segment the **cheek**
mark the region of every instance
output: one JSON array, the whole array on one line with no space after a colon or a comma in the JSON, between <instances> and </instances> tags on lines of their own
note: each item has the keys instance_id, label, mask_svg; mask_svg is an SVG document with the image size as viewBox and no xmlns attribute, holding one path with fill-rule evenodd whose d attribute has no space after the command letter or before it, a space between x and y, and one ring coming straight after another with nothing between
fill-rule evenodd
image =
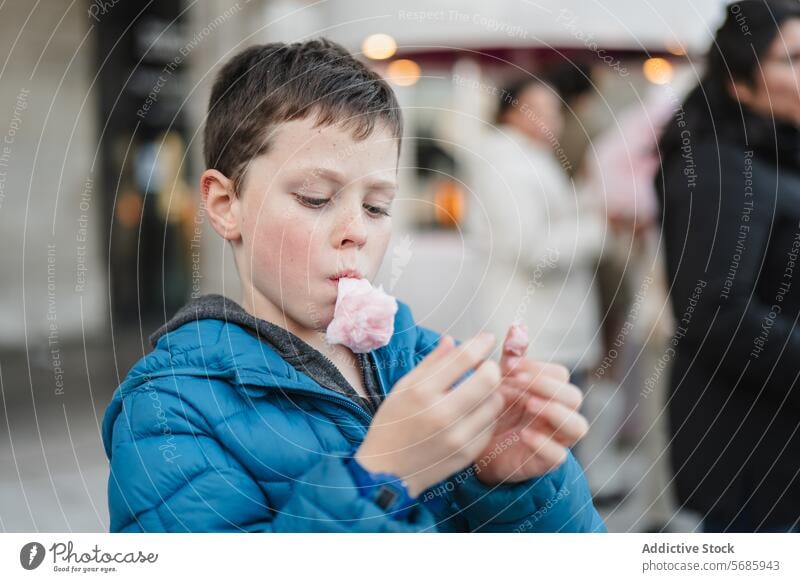
<instances>
[{"instance_id":1,"label":"cheek","mask_svg":"<svg viewBox=\"0 0 800 582\"><path fill-rule=\"evenodd\" d=\"M380 227L375 230L373 235L374 241L370 258L374 272L373 276L376 274L383 260L389 245L392 233L391 218L383 220Z\"/></svg>"},{"instance_id":2,"label":"cheek","mask_svg":"<svg viewBox=\"0 0 800 582\"><path fill-rule=\"evenodd\" d=\"M265 233L265 256L267 264L263 266L273 273L280 273L281 281L285 289L296 289L305 288L310 269L309 262L313 263L313 256L309 255L313 244L313 227L294 217L287 217L287 219L276 222L272 227L270 233Z\"/></svg>"},{"instance_id":3,"label":"cheek","mask_svg":"<svg viewBox=\"0 0 800 582\"><path fill-rule=\"evenodd\" d=\"M793 71L788 67L780 72L776 72L766 79L766 83L762 90L761 99L760 100L767 111L772 108L776 115L781 115L790 114L800 109L800 95L798 92L798 81Z\"/></svg>"},{"instance_id":4,"label":"cheek","mask_svg":"<svg viewBox=\"0 0 800 582\"><path fill-rule=\"evenodd\" d=\"M782 81L781 89L783 100L789 110L795 113L800 107L800 95L798 88L800 84L794 74L787 75Z\"/></svg>"}]
</instances>

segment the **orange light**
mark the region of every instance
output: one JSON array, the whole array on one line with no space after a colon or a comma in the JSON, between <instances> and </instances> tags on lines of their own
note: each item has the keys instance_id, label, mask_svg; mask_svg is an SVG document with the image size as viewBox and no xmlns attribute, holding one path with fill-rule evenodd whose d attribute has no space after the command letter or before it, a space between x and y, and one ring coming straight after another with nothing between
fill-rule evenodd
<instances>
[{"instance_id":1,"label":"orange light","mask_svg":"<svg viewBox=\"0 0 800 582\"><path fill-rule=\"evenodd\" d=\"M400 86L410 86L415 84L419 79L421 72L420 66L414 61L407 59L398 59L389 64L386 71L386 77L393 83Z\"/></svg>"},{"instance_id":2,"label":"orange light","mask_svg":"<svg viewBox=\"0 0 800 582\"><path fill-rule=\"evenodd\" d=\"M673 77L673 65L666 59L658 57L653 57L644 61L642 68L645 78L650 82L654 84L661 85L669 83Z\"/></svg>"},{"instance_id":3,"label":"orange light","mask_svg":"<svg viewBox=\"0 0 800 582\"><path fill-rule=\"evenodd\" d=\"M119 223L128 228L133 228L138 224L141 218L142 210L142 199L140 195L133 191L127 190L122 193L117 200L116 211L116 216Z\"/></svg>"},{"instance_id":4,"label":"orange light","mask_svg":"<svg viewBox=\"0 0 800 582\"><path fill-rule=\"evenodd\" d=\"M434 201L435 217L437 222L445 226L452 227L456 226L463 221L465 211L464 204L464 194L458 183L450 179L439 181L434 191Z\"/></svg>"},{"instance_id":5,"label":"orange light","mask_svg":"<svg viewBox=\"0 0 800 582\"><path fill-rule=\"evenodd\" d=\"M373 34L364 39L362 46L362 52L367 58L375 60L384 60L391 57L396 53L397 47L396 41L388 34L379 33Z\"/></svg>"}]
</instances>

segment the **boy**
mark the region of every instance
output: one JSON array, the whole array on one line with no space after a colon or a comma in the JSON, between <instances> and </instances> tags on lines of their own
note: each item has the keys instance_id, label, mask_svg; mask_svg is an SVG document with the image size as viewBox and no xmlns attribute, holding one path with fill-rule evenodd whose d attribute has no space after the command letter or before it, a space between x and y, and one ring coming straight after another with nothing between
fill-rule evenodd
<instances>
[{"instance_id":1,"label":"boy","mask_svg":"<svg viewBox=\"0 0 800 582\"><path fill-rule=\"evenodd\" d=\"M224 65L213 86L204 137L206 169L200 181L206 213L215 231L232 246L242 288L241 305L216 294L190 302L150 338L156 349L136 364L116 392L103 420L104 445L111 464L109 503L112 531L385 531L601 531L605 529L589 498L582 472L568 449L586 432L586 421L577 413L580 391L567 383L565 369L505 355L500 365L487 359L496 340L486 333L461 344L415 324L407 306L400 301L389 344L362 355L324 341L323 331L331 321L340 277L374 279L388 244L402 126L400 110L389 86L341 47L324 39L287 45L278 43L249 48Z\"/></svg>"}]
</instances>

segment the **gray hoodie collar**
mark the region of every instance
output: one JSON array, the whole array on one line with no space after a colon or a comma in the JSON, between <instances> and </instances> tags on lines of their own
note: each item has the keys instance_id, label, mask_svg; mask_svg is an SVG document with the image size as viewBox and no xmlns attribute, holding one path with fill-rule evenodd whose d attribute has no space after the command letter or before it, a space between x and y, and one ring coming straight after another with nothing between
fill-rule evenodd
<instances>
[{"instance_id":1,"label":"gray hoodie collar","mask_svg":"<svg viewBox=\"0 0 800 582\"><path fill-rule=\"evenodd\" d=\"M374 414L383 396L368 354L356 354L364 377L364 383L371 399L366 399L360 396L344 377L330 359L294 334L275 324L252 315L236 302L220 294L209 294L197 297L185 305L167 322L150 335L149 340L153 348L162 336L188 323L203 319L217 319L238 325L269 345L285 360L300 372L306 374L322 386L347 396Z\"/></svg>"}]
</instances>

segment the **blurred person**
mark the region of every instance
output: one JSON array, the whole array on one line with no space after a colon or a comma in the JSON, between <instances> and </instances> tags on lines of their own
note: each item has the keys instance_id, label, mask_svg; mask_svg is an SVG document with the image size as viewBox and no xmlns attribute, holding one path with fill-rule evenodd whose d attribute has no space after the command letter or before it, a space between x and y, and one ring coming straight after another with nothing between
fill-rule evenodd
<instances>
[{"instance_id":1,"label":"blurred person","mask_svg":"<svg viewBox=\"0 0 800 582\"><path fill-rule=\"evenodd\" d=\"M656 183L663 203L663 238L676 331L661 360L672 365L668 403L671 434L671 459L680 503L703 514L704 531L797 531L800 520L800 400L800 332L796 325L800 310L800 282L797 278L797 258L800 246L800 5L795 1L745 0L727 6L725 21L718 30L708 55L705 73L670 121L660 141L661 167Z\"/></svg>"},{"instance_id":2,"label":"blurred person","mask_svg":"<svg viewBox=\"0 0 800 582\"><path fill-rule=\"evenodd\" d=\"M581 447L602 447L594 456L608 459L594 471L586 470L590 485L598 481L605 490L616 481L618 490L634 490L647 512L638 519L646 531L662 530L676 511L667 456L667 434L665 408L667 385L666 378L649 378L674 330L671 314L667 308L667 293L662 254L659 250L658 200L654 180L659 165L656 144L663 127L672 116L677 100L673 86L654 85L644 94L642 100L614 115L613 123L593 140L582 168L589 192L598 198L605 210L609 226L599 277L604 310L605 354L594 374L596 385L584 404L584 412L594 419L592 428L601 427L609 437L609 444L596 439L585 440ZM623 445L626 439L636 444L632 451L641 455L643 463L624 463ZM619 440L619 448L610 440Z\"/></svg>"},{"instance_id":3,"label":"blurred person","mask_svg":"<svg viewBox=\"0 0 800 582\"><path fill-rule=\"evenodd\" d=\"M546 81L562 99L563 125L559 139L560 145L570 163L565 168L571 176L577 176L583 167L583 162L592 136L602 129L606 121L606 116L598 116L592 106L597 90L594 77L595 72L588 62L578 62L566 59L546 68L543 74Z\"/></svg>"},{"instance_id":4,"label":"blurred person","mask_svg":"<svg viewBox=\"0 0 800 582\"><path fill-rule=\"evenodd\" d=\"M568 174L569 162L559 143L563 122L562 99L551 85L542 79L521 80L501 91L501 99L496 119L497 125L487 132L478 150L481 162L473 167L473 182L478 202L475 241L487 260L486 274L479 290L488 330L502 334L502 323L517 320L525 323L530 330L532 354L546 361L559 363L570 369L572 382L584 390L586 403L592 400L592 388L588 383L590 373L598 363L602 349L599 304L594 284L595 272L602 248L604 227L597 205L585 197ZM592 416L583 409L593 429L574 451L584 467L593 495L598 496L599 480L592 477L598 470L597 447L586 443L605 441L607 434L596 434ZM604 476L612 471L602 469ZM604 500L595 498L598 505Z\"/></svg>"},{"instance_id":5,"label":"blurred person","mask_svg":"<svg viewBox=\"0 0 800 582\"><path fill-rule=\"evenodd\" d=\"M496 125L486 132L479 149L482 162L474 171L473 181L479 203L476 213L486 213L476 237L477 243L489 257L489 269L481 290L488 303L491 329L501 332L500 323L517 319L526 323L531 333L531 352L540 358L568 366L575 382L581 385L601 354L598 301L593 284L594 272L601 253L604 227L596 206L591 206L567 174L565 167L568 162L560 149L559 138L563 124L562 101L554 89L543 80L532 78L520 81L502 90Z\"/></svg>"}]
</instances>

